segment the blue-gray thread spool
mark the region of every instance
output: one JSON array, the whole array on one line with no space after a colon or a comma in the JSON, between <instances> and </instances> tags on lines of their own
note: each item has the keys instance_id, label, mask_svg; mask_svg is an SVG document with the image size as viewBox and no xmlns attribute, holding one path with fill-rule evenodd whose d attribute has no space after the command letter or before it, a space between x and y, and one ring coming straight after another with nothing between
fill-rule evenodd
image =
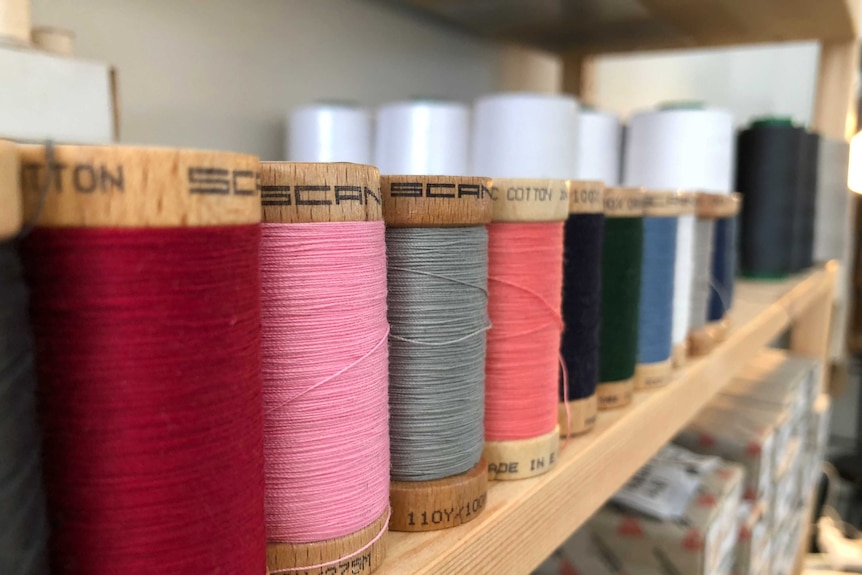
<instances>
[{"instance_id":1,"label":"blue-gray thread spool","mask_svg":"<svg viewBox=\"0 0 862 575\"><path fill-rule=\"evenodd\" d=\"M487 281L488 267L487 230L481 226L459 228L387 228L386 235L388 260L390 343L390 423L392 479L399 481L429 481L466 472L478 463L484 447L484 375L487 327Z\"/></svg>"},{"instance_id":2,"label":"blue-gray thread spool","mask_svg":"<svg viewBox=\"0 0 862 575\"><path fill-rule=\"evenodd\" d=\"M638 344L638 365L664 362L670 358L672 347L671 339L677 225L678 217L649 217L644 217L644 238L639 313Z\"/></svg>"}]
</instances>

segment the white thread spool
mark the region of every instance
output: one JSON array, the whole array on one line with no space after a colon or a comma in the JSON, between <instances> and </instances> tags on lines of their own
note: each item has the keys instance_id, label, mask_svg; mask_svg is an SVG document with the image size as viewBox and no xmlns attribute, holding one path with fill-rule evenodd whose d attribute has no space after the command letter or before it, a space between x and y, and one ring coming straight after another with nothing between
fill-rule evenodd
<instances>
[{"instance_id":1,"label":"white thread spool","mask_svg":"<svg viewBox=\"0 0 862 575\"><path fill-rule=\"evenodd\" d=\"M735 150L735 137L732 115L726 110L706 108L698 104L682 104L637 114L630 119L625 146L623 174L624 186L642 186L648 189L670 189L726 195L732 193ZM696 247L695 216L681 216L677 233L677 259L675 266L672 336L675 364L680 365L685 361L686 333L694 322L696 330L700 330L700 319L692 317L692 309L705 310L708 305L709 292L708 285L695 288L696 270L711 270L711 261L694 261L712 256L714 246ZM693 298L706 299L702 302L694 302Z\"/></svg>"},{"instance_id":2,"label":"white thread spool","mask_svg":"<svg viewBox=\"0 0 862 575\"><path fill-rule=\"evenodd\" d=\"M20 45L28 45L30 40L31 14L30 0L0 0L0 44L4 43L10 43Z\"/></svg>"},{"instance_id":3,"label":"white thread spool","mask_svg":"<svg viewBox=\"0 0 862 575\"><path fill-rule=\"evenodd\" d=\"M368 111L348 103L328 102L320 102L294 109L290 114L287 135L286 149L289 161L302 162L347 162L363 164L371 164L371 116Z\"/></svg>"},{"instance_id":4,"label":"white thread spool","mask_svg":"<svg viewBox=\"0 0 862 575\"><path fill-rule=\"evenodd\" d=\"M71 30L63 28L46 26L41 26L33 29L31 35L32 41L35 47L41 50L55 55L67 57L73 57L75 53L75 33Z\"/></svg>"},{"instance_id":5,"label":"white thread spool","mask_svg":"<svg viewBox=\"0 0 862 575\"><path fill-rule=\"evenodd\" d=\"M529 178L570 179L574 177L577 160L578 106L576 99L568 96L522 93L506 93L487 96L479 99L475 105L472 157L472 173L500 178Z\"/></svg>"},{"instance_id":6,"label":"white thread spool","mask_svg":"<svg viewBox=\"0 0 862 575\"><path fill-rule=\"evenodd\" d=\"M589 181L602 181L608 187L617 187L620 182L622 143L622 127L617 117L611 114L590 109L585 109L580 112L578 130L576 175L575 179Z\"/></svg>"},{"instance_id":7,"label":"white thread spool","mask_svg":"<svg viewBox=\"0 0 862 575\"><path fill-rule=\"evenodd\" d=\"M467 176L470 109L464 104L446 101L418 100L390 103L378 108L375 144L375 163L383 174Z\"/></svg>"}]
</instances>

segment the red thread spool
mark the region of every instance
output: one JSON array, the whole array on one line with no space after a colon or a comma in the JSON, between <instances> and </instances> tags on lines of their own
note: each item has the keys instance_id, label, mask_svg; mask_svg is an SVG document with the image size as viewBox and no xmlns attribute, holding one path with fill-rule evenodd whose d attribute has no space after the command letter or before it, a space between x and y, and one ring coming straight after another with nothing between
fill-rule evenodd
<instances>
[{"instance_id":1,"label":"red thread spool","mask_svg":"<svg viewBox=\"0 0 862 575\"><path fill-rule=\"evenodd\" d=\"M488 334L486 370L485 457L489 463L489 478L494 479L520 479L542 474L555 464L559 448L559 429L557 425L559 350L562 327L561 311L563 252L563 223L568 216L570 183L565 180L494 179L494 222L489 227L489 314L492 326Z\"/></svg>"},{"instance_id":2,"label":"red thread spool","mask_svg":"<svg viewBox=\"0 0 862 575\"><path fill-rule=\"evenodd\" d=\"M125 575L198 572L260 575L265 572L259 277L258 264L260 207L257 158L232 154L135 148L62 146L54 150L54 161L47 161L42 147L21 148L25 212L32 220L44 185L49 185L37 227L24 244L24 260L30 285L42 419L45 436L45 473L51 523L52 574L58 575Z\"/></svg>"}]
</instances>

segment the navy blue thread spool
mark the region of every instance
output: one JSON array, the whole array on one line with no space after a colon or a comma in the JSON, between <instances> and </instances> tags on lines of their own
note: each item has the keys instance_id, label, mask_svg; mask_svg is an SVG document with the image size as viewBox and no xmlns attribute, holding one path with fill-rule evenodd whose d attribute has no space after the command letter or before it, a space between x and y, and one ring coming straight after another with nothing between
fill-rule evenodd
<instances>
[{"instance_id":1,"label":"navy blue thread spool","mask_svg":"<svg viewBox=\"0 0 862 575\"><path fill-rule=\"evenodd\" d=\"M717 343L722 341L726 338L728 327L728 314L732 306L735 283L737 256L737 221L739 206L739 194L735 194L722 201L721 211L722 217L715 219L714 242L714 251L711 266L711 275L708 314L708 320L713 339Z\"/></svg>"},{"instance_id":2,"label":"navy blue thread spool","mask_svg":"<svg viewBox=\"0 0 862 575\"><path fill-rule=\"evenodd\" d=\"M567 390L560 381L560 401L558 415L561 436L576 435L590 430L594 425L597 412L596 388L598 383L600 306L601 298L601 271L604 228L603 183L595 181L572 181L570 189L569 217L565 227L565 239L562 312L565 327L561 342L561 352L567 373Z\"/></svg>"},{"instance_id":3,"label":"navy blue thread spool","mask_svg":"<svg viewBox=\"0 0 862 575\"><path fill-rule=\"evenodd\" d=\"M677 226L681 208L676 191L648 191L644 194L644 229L643 252L639 310L637 369L635 375L635 390L650 389L669 383L672 370L672 324Z\"/></svg>"},{"instance_id":4,"label":"navy blue thread spool","mask_svg":"<svg viewBox=\"0 0 862 575\"><path fill-rule=\"evenodd\" d=\"M798 164L799 174L797 184L796 211L794 219L792 252L791 257L791 267L793 272L798 272L813 266L814 234L818 169L818 160L820 137L816 132L805 132L802 139L801 158Z\"/></svg>"}]
</instances>

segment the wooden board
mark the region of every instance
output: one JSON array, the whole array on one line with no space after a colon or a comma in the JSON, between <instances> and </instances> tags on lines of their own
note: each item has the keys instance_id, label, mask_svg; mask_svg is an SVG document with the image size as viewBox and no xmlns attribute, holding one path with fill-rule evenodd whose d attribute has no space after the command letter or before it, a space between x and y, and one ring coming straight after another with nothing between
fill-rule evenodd
<instances>
[{"instance_id":1,"label":"wooden board","mask_svg":"<svg viewBox=\"0 0 862 575\"><path fill-rule=\"evenodd\" d=\"M488 37L560 53L569 53L575 60L590 54L807 40L842 42L853 40L857 35L857 0L819 0L815 2L795 0L595 0L561 0L553 2L536 2L532 0L509 0L505 2L489 2L485 0L383 0L389 4L405 7L462 29Z\"/></svg>"},{"instance_id":2,"label":"wooden board","mask_svg":"<svg viewBox=\"0 0 862 575\"><path fill-rule=\"evenodd\" d=\"M570 535L766 345L790 325L817 308L818 303L831 298L836 266L831 265L802 276L776 283L739 282L734 306L732 327L727 339L707 357L694 360L678 372L670 384L653 392L637 394L629 408L599 413L595 429L591 433L571 439L561 453L555 467L545 475L516 482L495 482L489 486L486 511L472 523L444 531L428 533L388 534L388 555L378 573L385 575L428 575L444 573L519 575L530 572Z\"/></svg>"}]
</instances>

